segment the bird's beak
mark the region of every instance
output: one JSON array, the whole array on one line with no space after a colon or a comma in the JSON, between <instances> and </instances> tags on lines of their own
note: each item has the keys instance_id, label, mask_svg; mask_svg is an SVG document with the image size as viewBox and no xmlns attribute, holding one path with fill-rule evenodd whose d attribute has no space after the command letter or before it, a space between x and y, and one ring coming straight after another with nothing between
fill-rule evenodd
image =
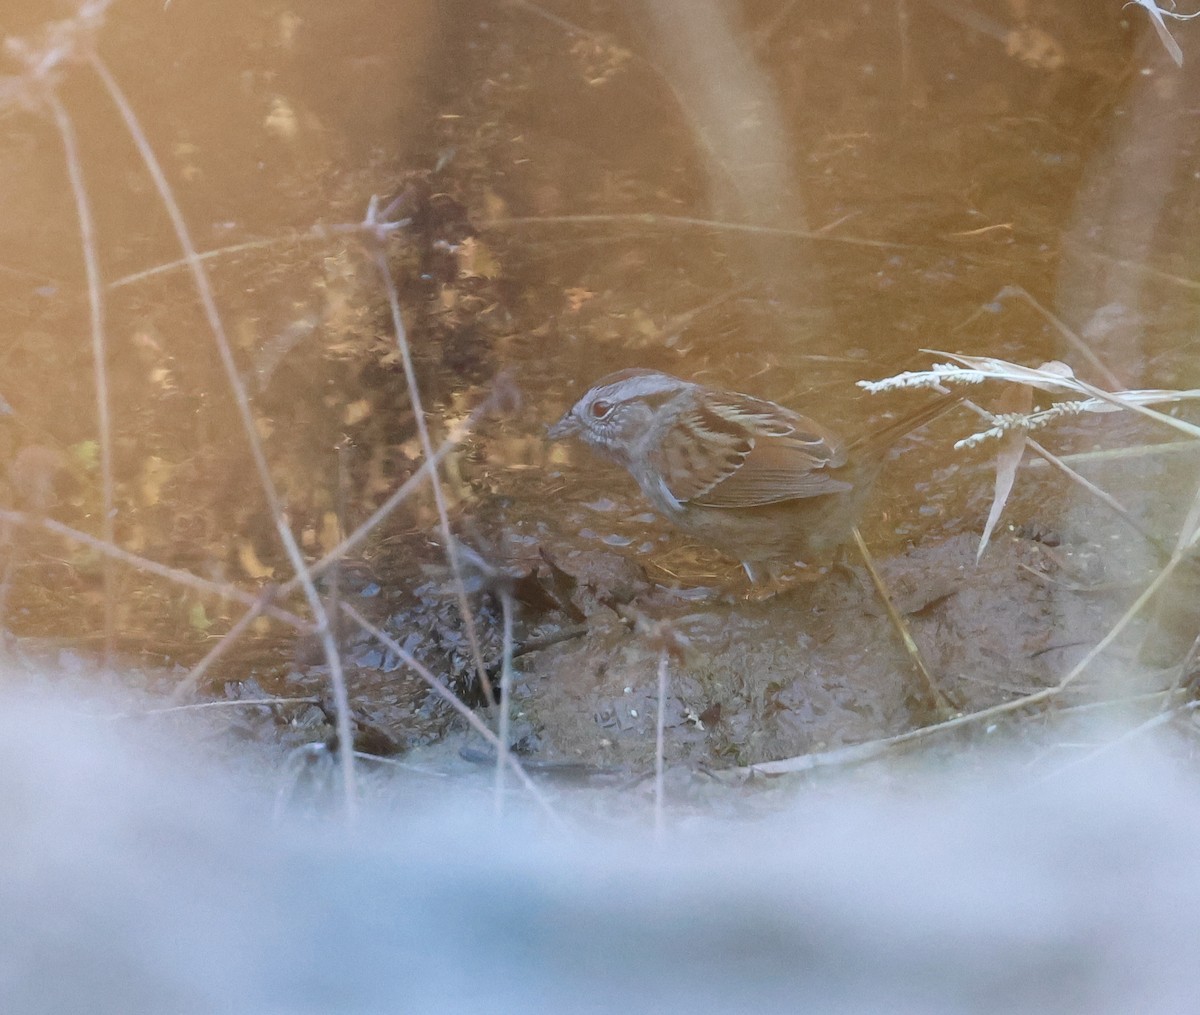
<instances>
[{"instance_id":1,"label":"bird's beak","mask_svg":"<svg viewBox=\"0 0 1200 1015\"><path fill-rule=\"evenodd\" d=\"M550 440L560 440L578 434L581 429L578 421L571 411L568 411L560 420L549 428L547 435Z\"/></svg>"}]
</instances>

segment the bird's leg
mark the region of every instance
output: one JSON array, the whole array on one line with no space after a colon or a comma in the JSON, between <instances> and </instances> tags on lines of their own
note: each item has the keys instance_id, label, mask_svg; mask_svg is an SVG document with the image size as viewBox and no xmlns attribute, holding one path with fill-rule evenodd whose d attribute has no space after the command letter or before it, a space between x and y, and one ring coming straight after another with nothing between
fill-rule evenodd
<instances>
[{"instance_id":1,"label":"bird's leg","mask_svg":"<svg viewBox=\"0 0 1200 1015\"><path fill-rule=\"evenodd\" d=\"M760 602L819 580L826 574L828 569L823 567L812 567L802 564L797 567L793 567L784 572L777 565L760 562L744 562L743 566L751 582L751 587L746 591L744 598L749 601Z\"/></svg>"},{"instance_id":2,"label":"bird's leg","mask_svg":"<svg viewBox=\"0 0 1200 1015\"><path fill-rule=\"evenodd\" d=\"M768 584L776 577L770 566L759 562L747 561L743 561L742 565L752 586Z\"/></svg>"}]
</instances>

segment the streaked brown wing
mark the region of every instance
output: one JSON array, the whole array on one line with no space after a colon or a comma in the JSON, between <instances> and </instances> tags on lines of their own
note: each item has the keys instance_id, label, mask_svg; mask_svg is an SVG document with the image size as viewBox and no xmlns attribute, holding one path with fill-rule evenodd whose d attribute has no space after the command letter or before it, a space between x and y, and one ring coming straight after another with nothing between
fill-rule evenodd
<instances>
[{"instance_id":1,"label":"streaked brown wing","mask_svg":"<svg viewBox=\"0 0 1200 1015\"><path fill-rule=\"evenodd\" d=\"M652 453L652 464L663 480L667 491L679 502L687 502L710 490L737 472L754 449L755 439L750 426L722 409L714 409L705 404L700 404L679 419Z\"/></svg>"},{"instance_id":2,"label":"streaked brown wing","mask_svg":"<svg viewBox=\"0 0 1200 1015\"><path fill-rule=\"evenodd\" d=\"M689 413L664 444L661 476L668 477L668 489L678 500L708 507L749 507L845 491L850 485L828 474L846 459L840 441L831 433L810 420L770 402L724 392Z\"/></svg>"},{"instance_id":3,"label":"streaked brown wing","mask_svg":"<svg viewBox=\"0 0 1200 1015\"><path fill-rule=\"evenodd\" d=\"M834 464L828 452L832 450L827 444L815 449L811 443L793 441L788 438L758 437L753 449L736 471L704 493L694 498L691 503L702 506L726 508L751 507L848 491L850 484L831 475L828 470Z\"/></svg>"}]
</instances>

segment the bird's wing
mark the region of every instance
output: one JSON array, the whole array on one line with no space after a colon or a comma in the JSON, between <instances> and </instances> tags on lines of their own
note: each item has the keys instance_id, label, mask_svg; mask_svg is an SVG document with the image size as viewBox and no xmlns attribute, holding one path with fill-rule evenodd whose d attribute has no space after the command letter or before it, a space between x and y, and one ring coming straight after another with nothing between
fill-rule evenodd
<instances>
[{"instance_id":1,"label":"bird's wing","mask_svg":"<svg viewBox=\"0 0 1200 1015\"><path fill-rule=\"evenodd\" d=\"M829 473L846 460L840 440L811 420L766 401L731 393L710 396L679 419L656 450L654 465L671 495L681 503L723 508L749 507L846 491L850 485Z\"/></svg>"}]
</instances>

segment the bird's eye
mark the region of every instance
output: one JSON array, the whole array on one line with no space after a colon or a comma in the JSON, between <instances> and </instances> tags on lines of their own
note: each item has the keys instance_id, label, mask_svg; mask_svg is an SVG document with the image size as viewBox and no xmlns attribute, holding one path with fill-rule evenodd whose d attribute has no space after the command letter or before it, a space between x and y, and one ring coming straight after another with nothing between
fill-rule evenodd
<instances>
[{"instance_id":1,"label":"bird's eye","mask_svg":"<svg viewBox=\"0 0 1200 1015\"><path fill-rule=\"evenodd\" d=\"M611 412L613 408L613 403L603 400L598 400L591 404L591 414L596 419L602 419L608 416Z\"/></svg>"}]
</instances>

